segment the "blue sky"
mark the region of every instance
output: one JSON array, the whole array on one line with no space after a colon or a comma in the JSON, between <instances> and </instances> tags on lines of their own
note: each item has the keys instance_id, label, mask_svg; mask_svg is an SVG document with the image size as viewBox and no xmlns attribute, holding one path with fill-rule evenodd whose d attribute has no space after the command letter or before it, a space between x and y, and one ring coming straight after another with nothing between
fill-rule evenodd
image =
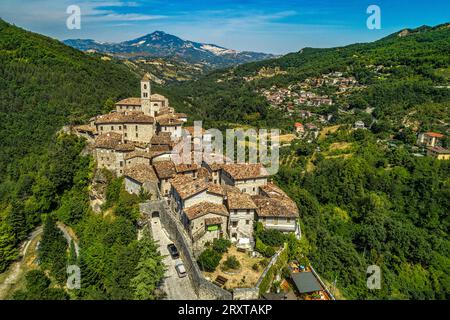
<instances>
[{"instance_id":1,"label":"blue sky","mask_svg":"<svg viewBox=\"0 0 450 320\"><path fill-rule=\"evenodd\" d=\"M340 0L272 0L218 1L184 0L138 0L132 1L110 0L101 1L95 0L0 0L0 17L23 28L60 39L75 38L90 38L100 41L117 41L129 40L157 30L161 30L188 40L211 43L234 49L267 52L281 54L298 50L304 47L328 47L375 40L406 27L411 28L426 24L434 25L450 21L450 0L420 0ZM370 4L378 5L381 10L381 30L369 30L366 26L367 15L366 10ZM66 26L67 15L66 10L69 5L78 5L81 9L81 30L69 30Z\"/></svg>"}]
</instances>

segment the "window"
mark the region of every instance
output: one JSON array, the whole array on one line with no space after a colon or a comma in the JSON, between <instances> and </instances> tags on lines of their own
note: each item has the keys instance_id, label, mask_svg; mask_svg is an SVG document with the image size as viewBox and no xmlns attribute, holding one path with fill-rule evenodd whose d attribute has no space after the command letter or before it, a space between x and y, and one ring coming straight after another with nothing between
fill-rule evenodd
<instances>
[{"instance_id":1,"label":"window","mask_svg":"<svg viewBox=\"0 0 450 320\"><path fill-rule=\"evenodd\" d=\"M120 167L123 167L123 161L120 161L119 163Z\"/></svg>"},{"instance_id":2,"label":"window","mask_svg":"<svg viewBox=\"0 0 450 320\"><path fill-rule=\"evenodd\" d=\"M136 133L136 138L138 138L138 133Z\"/></svg>"},{"instance_id":3,"label":"window","mask_svg":"<svg viewBox=\"0 0 450 320\"><path fill-rule=\"evenodd\" d=\"M120 126L117 128L120 130L122 130L122 127Z\"/></svg>"},{"instance_id":4,"label":"window","mask_svg":"<svg viewBox=\"0 0 450 320\"><path fill-rule=\"evenodd\" d=\"M124 125L124 129L126 130L127 129L127 125Z\"/></svg>"},{"instance_id":5,"label":"window","mask_svg":"<svg viewBox=\"0 0 450 320\"><path fill-rule=\"evenodd\" d=\"M143 89L147 89L147 85L145 83L143 87L145 88Z\"/></svg>"},{"instance_id":6,"label":"window","mask_svg":"<svg viewBox=\"0 0 450 320\"><path fill-rule=\"evenodd\" d=\"M103 131L103 126L102 127L101 125L100 130Z\"/></svg>"},{"instance_id":7,"label":"window","mask_svg":"<svg viewBox=\"0 0 450 320\"><path fill-rule=\"evenodd\" d=\"M250 224L250 220L246 220L246 225L249 225Z\"/></svg>"},{"instance_id":8,"label":"window","mask_svg":"<svg viewBox=\"0 0 450 320\"><path fill-rule=\"evenodd\" d=\"M247 209L246 211L247 215L250 214L250 209Z\"/></svg>"},{"instance_id":9,"label":"window","mask_svg":"<svg viewBox=\"0 0 450 320\"><path fill-rule=\"evenodd\" d=\"M136 124L135 129L137 132L138 130L138 126Z\"/></svg>"},{"instance_id":10,"label":"window","mask_svg":"<svg viewBox=\"0 0 450 320\"><path fill-rule=\"evenodd\" d=\"M231 224L233 228L236 228L238 225L238 221L232 221Z\"/></svg>"},{"instance_id":11,"label":"window","mask_svg":"<svg viewBox=\"0 0 450 320\"><path fill-rule=\"evenodd\" d=\"M291 218L287 218L286 220L288 224L289 223L291 222Z\"/></svg>"},{"instance_id":12,"label":"window","mask_svg":"<svg viewBox=\"0 0 450 320\"><path fill-rule=\"evenodd\" d=\"M114 131L114 126L111 126L111 130Z\"/></svg>"},{"instance_id":13,"label":"window","mask_svg":"<svg viewBox=\"0 0 450 320\"><path fill-rule=\"evenodd\" d=\"M234 210L234 215L237 215L238 214L238 210Z\"/></svg>"},{"instance_id":14,"label":"window","mask_svg":"<svg viewBox=\"0 0 450 320\"><path fill-rule=\"evenodd\" d=\"M252 190L253 190L254 193L255 191L255 187L254 186Z\"/></svg>"},{"instance_id":15,"label":"window","mask_svg":"<svg viewBox=\"0 0 450 320\"><path fill-rule=\"evenodd\" d=\"M237 240L237 233L232 233L232 238L236 238Z\"/></svg>"},{"instance_id":16,"label":"window","mask_svg":"<svg viewBox=\"0 0 450 320\"><path fill-rule=\"evenodd\" d=\"M127 137L127 133L125 131L124 136L125 137Z\"/></svg>"}]
</instances>

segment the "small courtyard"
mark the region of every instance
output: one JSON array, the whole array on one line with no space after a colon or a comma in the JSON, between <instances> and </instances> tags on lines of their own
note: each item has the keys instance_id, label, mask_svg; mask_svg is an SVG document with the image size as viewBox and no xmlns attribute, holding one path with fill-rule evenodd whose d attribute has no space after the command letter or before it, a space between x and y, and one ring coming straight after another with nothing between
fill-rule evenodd
<instances>
[{"instance_id":1,"label":"small courtyard","mask_svg":"<svg viewBox=\"0 0 450 320\"><path fill-rule=\"evenodd\" d=\"M232 245L228 248L228 252L223 253L218 266L213 272L209 272L205 271L203 272L206 278L213 282L219 277L227 279L226 283L222 287L226 289L243 288L253 287L256 284L269 261L267 258L250 257L249 253L240 251L236 246ZM226 262L231 257L235 257L239 264L239 265L236 269L228 268Z\"/></svg>"}]
</instances>

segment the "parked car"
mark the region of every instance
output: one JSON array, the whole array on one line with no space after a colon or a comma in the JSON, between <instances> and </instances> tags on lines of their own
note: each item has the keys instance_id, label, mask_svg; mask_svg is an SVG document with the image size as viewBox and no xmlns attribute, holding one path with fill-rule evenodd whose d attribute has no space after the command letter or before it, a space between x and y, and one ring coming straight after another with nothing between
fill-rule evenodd
<instances>
[{"instance_id":1,"label":"parked car","mask_svg":"<svg viewBox=\"0 0 450 320\"><path fill-rule=\"evenodd\" d=\"M175 268L177 272L179 277L181 278L186 277L187 274L186 271L184 264L180 262L181 263L176 264L175 267Z\"/></svg>"},{"instance_id":2,"label":"parked car","mask_svg":"<svg viewBox=\"0 0 450 320\"><path fill-rule=\"evenodd\" d=\"M173 259L178 259L179 257L179 253L175 245L172 243L173 244L169 244L167 247L170 254Z\"/></svg>"}]
</instances>

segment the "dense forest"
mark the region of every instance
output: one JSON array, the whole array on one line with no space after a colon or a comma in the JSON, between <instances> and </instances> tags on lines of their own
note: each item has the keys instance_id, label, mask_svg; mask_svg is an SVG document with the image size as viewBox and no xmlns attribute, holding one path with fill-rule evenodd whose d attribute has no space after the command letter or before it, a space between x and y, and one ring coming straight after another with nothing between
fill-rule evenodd
<instances>
[{"instance_id":1,"label":"dense forest","mask_svg":"<svg viewBox=\"0 0 450 320\"><path fill-rule=\"evenodd\" d=\"M93 175L94 162L89 157L80 155L85 145L82 140L63 134L56 134L63 125L82 123L98 113L109 111L117 99L138 94L138 75L130 71L128 67L118 61L104 61L97 57L90 57L55 40L23 30L0 20L0 114L2 120L0 124L0 248L0 273L6 270L10 263L19 257L19 244L40 224L44 225L41 243L38 254L41 270L30 271L26 276L26 286L13 296L18 299L58 299L79 298L154 299L153 292L163 273L161 259L151 239L146 234L141 241L137 241L137 204L140 200L129 196L121 187L110 191L106 209L110 213L108 217L103 218L90 212L88 188ZM67 280L66 266L75 261L80 265L84 287L73 297L59 287ZM80 257L73 256L73 244L68 244L56 226L56 221L61 221L75 230L80 242ZM146 268L153 264L153 270ZM111 182L111 187L119 184Z\"/></svg>"},{"instance_id":2,"label":"dense forest","mask_svg":"<svg viewBox=\"0 0 450 320\"><path fill-rule=\"evenodd\" d=\"M378 137L368 131L341 129L318 144L323 151L332 143L350 143L354 145L349 156L317 156L314 161L315 169L305 173L300 166L282 166L276 180L298 204L300 211L300 219L304 235L308 243L308 256L313 264L324 277L337 285L344 297L352 299L448 299L450 295L450 277L448 273L450 266L450 241L449 237L450 219L448 209L450 205L450 162L426 157L416 157L404 148L388 148L376 142ZM381 290L368 290L366 286L366 270L371 264L381 267L382 283Z\"/></svg>"},{"instance_id":3,"label":"dense forest","mask_svg":"<svg viewBox=\"0 0 450 320\"><path fill-rule=\"evenodd\" d=\"M312 145L294 144L287 149L298 157L297 165L282 165L276 180L298 204L309 258L321 275L330 283L335 282L344 298L423 299L449 299L450 244L449 233L450 162L414 156L405 147L391 148L379 141L394 136L406 142L415 141L415 134L401 122L406 115L419 121L421 130L441 129L439 122L449 123L450 95L448 88L450 69L450 30L447 24L435 27L410 30L407 36L392 35L376 42L329 49L306 49L280 58L212 72L198 80L156 89L167 96L177 111L188 113L190 118L204 120L207 126L223 129L240 124L291 130L294 119L271 107L257 91L274 85L283 86L331 71L341 71L353 76L366 86L366 90L350 95L344 103L361 112L352 117L336 116L335 122L343 125L343 129ZM19 256L19 246L38 225L43 225L42 245L39 250L40 269L27 273L25 286L13 296L17 299L155 299L163 296L156 288L165 271L157 247L147 233L137 241L138 204L143 198L125 193L121 180L104 173L108 181L107 198L101 214L91 213L88 191L94 173L94 162L90 157L81 155L86 143L80 139L57 132L64 125L84 122L93 115L110 110L115 99L138 95L138 75L121 62L83 54L52 39L23 30L0 20L0 187L0 274ZM60 289L68 275L62 271L72 262L77 262L82 272L82 289L75 293ZM349 131L345 124L352 123L369 106L378 121L368 130ZM383 285L381 291L368 291L365 283L367 266L374 264L382 268ZM350 157L324 156L313 151L318 147L323 151L335 142L352 144ZM58 221L72 228L79 239L80 256L74 255L73 244L66 241L57 227ZM279 67L287 73L247 82L243 77L254 75L263 67ZM365 66L381 64L389 68L389 78L376 78ZM310 161L314 170L304 170Z\"/></svg>"}]
</instances>

